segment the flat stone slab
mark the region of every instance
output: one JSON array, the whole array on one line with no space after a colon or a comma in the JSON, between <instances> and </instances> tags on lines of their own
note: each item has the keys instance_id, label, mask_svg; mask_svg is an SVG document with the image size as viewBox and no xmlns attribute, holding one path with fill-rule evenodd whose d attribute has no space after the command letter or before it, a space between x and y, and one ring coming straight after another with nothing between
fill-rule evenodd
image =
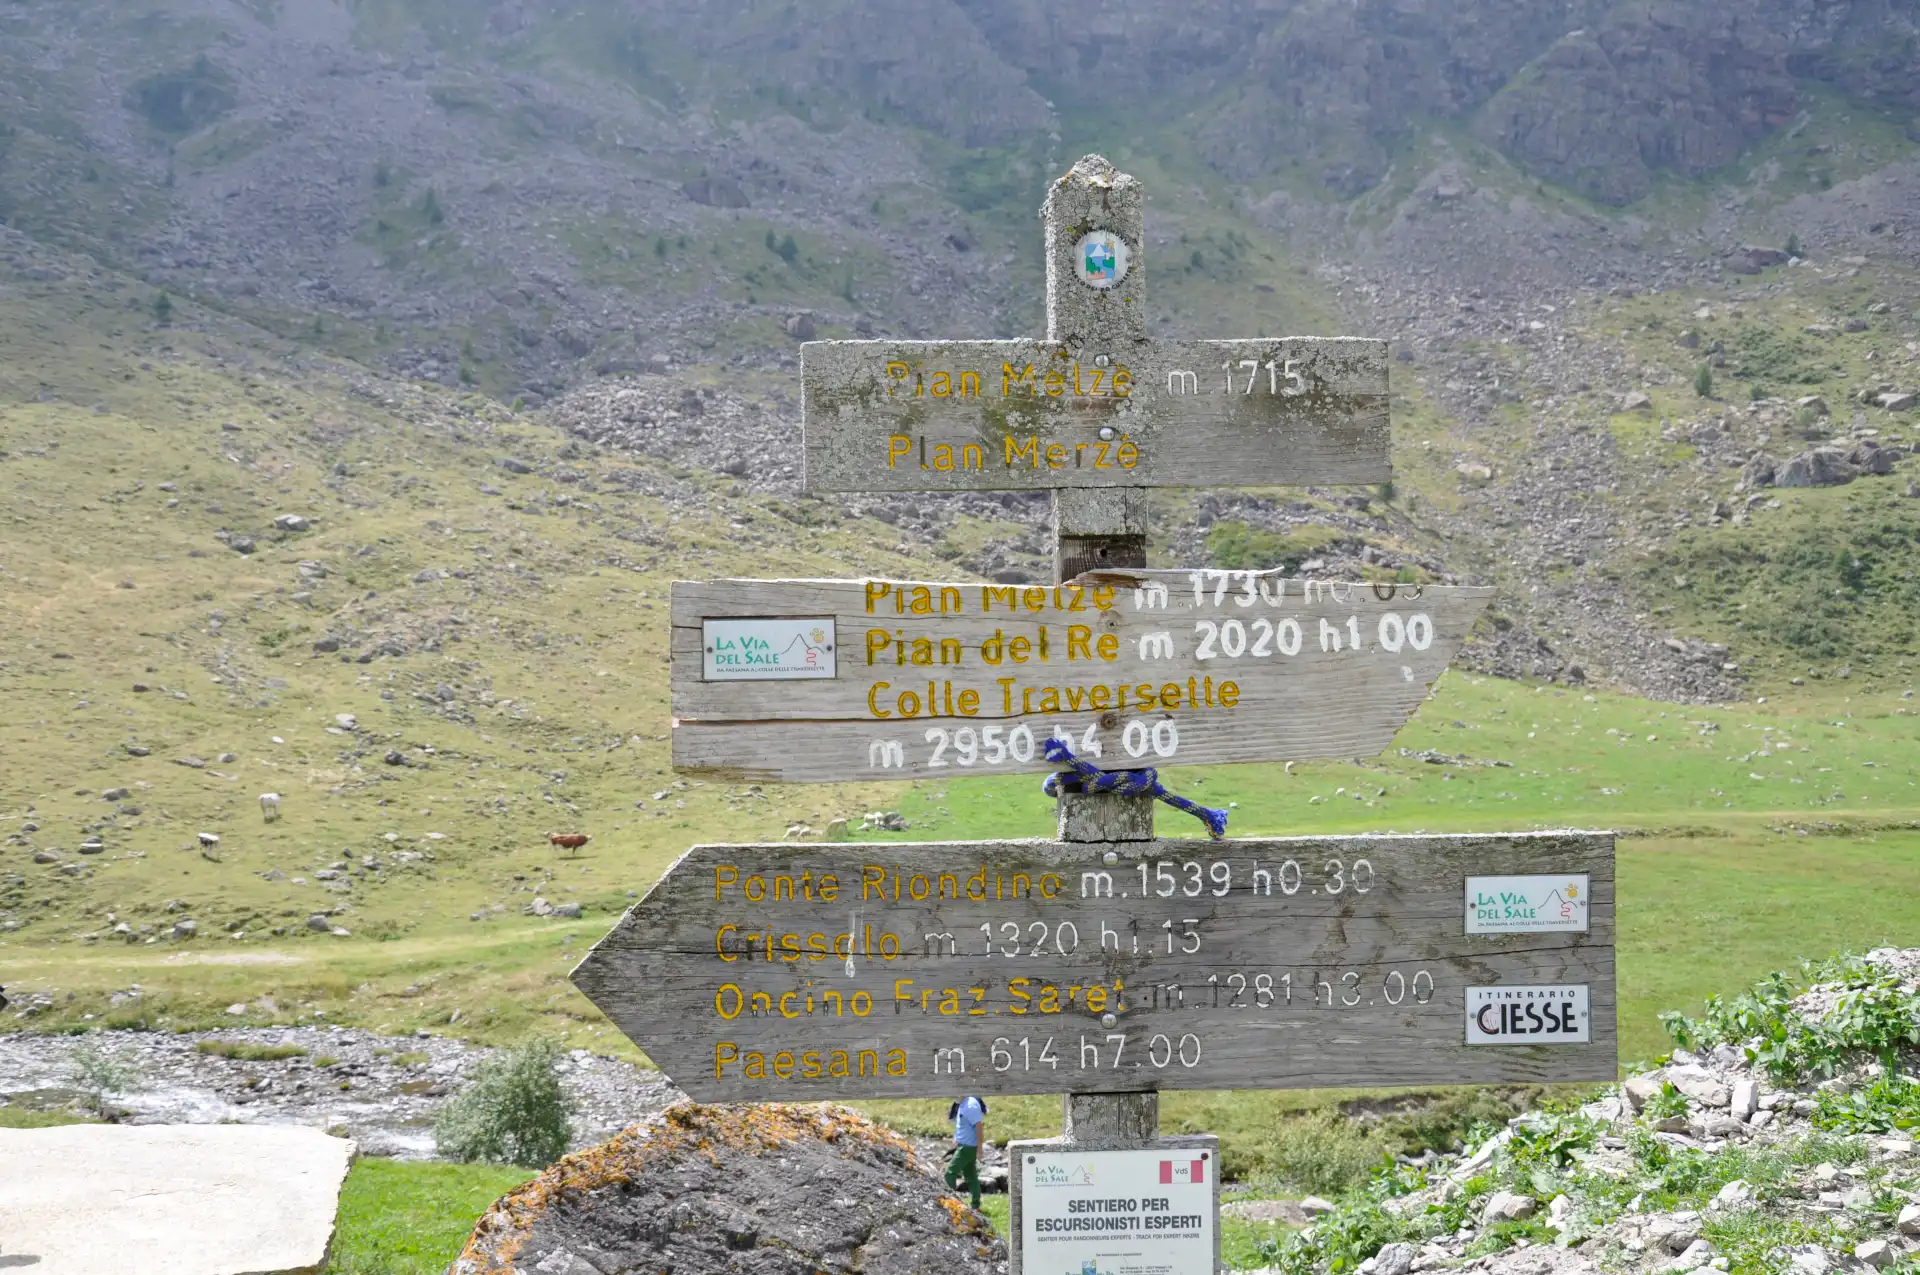
<instances>
[{"instance_id":1,"label":"flat stone slab","mask_svg":"<svg viewBox=\"0 0 1920 1275\"><path fill-rule=\"evenodd\" d=\"M310 1128L223 1125L73 1126L0 1133L0 1267L67 1275L314 1275L326 1266L342 1183L356 1151L353 1143Z\"/></svg>"}]
</instances>

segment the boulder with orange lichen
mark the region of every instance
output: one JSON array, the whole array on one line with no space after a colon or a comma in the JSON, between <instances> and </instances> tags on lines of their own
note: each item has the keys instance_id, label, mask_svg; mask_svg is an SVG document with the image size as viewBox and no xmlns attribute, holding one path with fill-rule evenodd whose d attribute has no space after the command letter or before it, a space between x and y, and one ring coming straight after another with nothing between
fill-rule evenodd
<instances>
[{"instance_id":1,"label":"boulder with orange lichen","mask_svg":"<svg viewBox=\"0 0 1920 1275\"><path fill-rule=\"evenodd\" d=\"M770 1105L704 1106L684 1101L596 1146L563 1158L534 1180L501 1199L480 1219L451 1275L836 1275L859 1272L863 1275L999 1275L1007 1270L1007 1251L984 1217L954 1199L904 1139L845 1107Z\"/></svg>"}]
</instances>

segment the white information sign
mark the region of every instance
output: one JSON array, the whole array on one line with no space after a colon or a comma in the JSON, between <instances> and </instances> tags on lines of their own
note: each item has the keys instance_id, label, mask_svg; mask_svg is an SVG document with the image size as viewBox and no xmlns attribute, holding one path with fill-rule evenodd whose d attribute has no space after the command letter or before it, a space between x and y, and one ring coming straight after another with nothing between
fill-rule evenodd
<instances>
[{"instance_id":1,"label":"white information sign","mask_svg":"<svg viewBox=\"0 0 1920 1275\"><path fill-rule=\"evenodd\" d=\"M703 624L703 681L726 681L832 679L836 677L835 619L831 617L706 619Z\"/></svg>"},{"instance_id":2,"label":"white information sign","mask_svg":"<svg viewBox=\"0 0 1920 1275\"><path fill-rule=\"evenodd\" d=\"M1217 1162L1211 1150L1162 1148L1137 1150L1022 1152L1021 1269L1024 1275L1192 1275L1213 1270Z\"/></svg>"},{"instance_id":3,"label":"white information sign","mask_svg":"<svg viewBox=\"0 0 1920 1275\"><path fill-rule=\"evenodd\" d=\"M1582 1044L1591 1043L1591 1022L1589 985L1520 985L1466 988L1466 1042L1468 1046Z\"/></svg>"},{"instance_id":4,"label":"white information sign","mask_svg":"<svg viewBox=\"0 0 1920 1275\"><path fill-rule=\"evenodd\" d=\"M1588 924L1589 877L1585 874L1467 877L1465 888L1465 917L1467 934L1490 934L1524 932L1587 932Z\"/></svg>"}]
</instances>

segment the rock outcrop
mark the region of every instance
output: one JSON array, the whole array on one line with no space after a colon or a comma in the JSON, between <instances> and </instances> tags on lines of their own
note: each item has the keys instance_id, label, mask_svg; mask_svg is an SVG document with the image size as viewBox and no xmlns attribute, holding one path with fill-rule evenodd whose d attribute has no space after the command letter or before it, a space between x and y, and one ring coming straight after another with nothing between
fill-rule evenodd
<instances>
[{"instance_id":1,"label":"rock outcrop","mask_svg":"<svg viewBox=\"0 0 1920 1275\"><path fill-rule=\"evenodd\" d=\"M987 1220L950 1194L904 1140L847 1108L827 1106L705 1106L683 1102L593 1148L568 1156L496 1204L479 1223L454 1267L455 1275L537 1271L545 1275L596 1275L607 1271L672 1270L678 1275L713 1275L748 1270L771 1275L916 1275L933 1270L953 1275L988 1275L1006 1270L1006 1250Z\"/></svg>"}]
</instances>

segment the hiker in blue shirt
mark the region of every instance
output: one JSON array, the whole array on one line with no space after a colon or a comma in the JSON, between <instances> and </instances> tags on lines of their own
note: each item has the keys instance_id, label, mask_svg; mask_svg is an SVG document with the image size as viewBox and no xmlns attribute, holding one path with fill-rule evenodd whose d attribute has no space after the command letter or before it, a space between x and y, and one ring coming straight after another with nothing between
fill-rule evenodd
<instances>
[{"instance_id":1,"label":"hiker in blue shirt","mask_svg":"<svg viewBox=\"0 0 1920 1275\"><path fill-rule=\"evenodd\" d=\"M986 1104L978 1097L966 1096L950 1106L949 1116L954 1122L954 1148L949 1157L945 1180L950 1189L957 1191L963 1182L970 1192L972 1207L977 1210L980 1206L981 1188L978 1173L978 1156L984 1141L984 1122L987 1112Z\"/></svg>"}]
</instances>

